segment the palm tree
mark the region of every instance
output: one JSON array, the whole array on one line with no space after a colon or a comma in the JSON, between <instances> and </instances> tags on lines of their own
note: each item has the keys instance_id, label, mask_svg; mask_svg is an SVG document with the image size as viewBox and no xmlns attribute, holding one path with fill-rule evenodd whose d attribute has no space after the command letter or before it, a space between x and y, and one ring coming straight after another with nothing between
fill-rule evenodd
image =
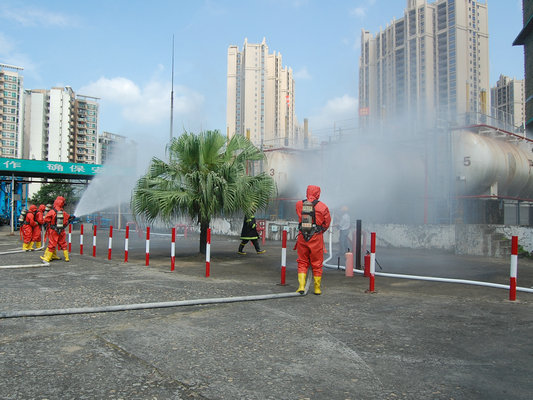
<instances>
[{"instance_id":1,"label":"palm tree","mask_svg":"<svg viewBox=\"0 0 533 400\"><path fill-rule=\"evenodd\" d=\"M139 179L134 189L131 204L134 215L143 217L149 222L159 218L165 222L169 222L182 215L187 215L200 224L200 253L205 254L207 234L211 219L217 216L229 215L242 211L247 214L266 207L275 190L274 180L264 172L254 176L247 175L247 166L249 161L264 160L264 154L242 135L234 135L228 142L219 130L203 132L197 135L186 132L177 138L173 138L167 149L169 162L153 157L148 173Z\"/></svg>"}]
</instances>

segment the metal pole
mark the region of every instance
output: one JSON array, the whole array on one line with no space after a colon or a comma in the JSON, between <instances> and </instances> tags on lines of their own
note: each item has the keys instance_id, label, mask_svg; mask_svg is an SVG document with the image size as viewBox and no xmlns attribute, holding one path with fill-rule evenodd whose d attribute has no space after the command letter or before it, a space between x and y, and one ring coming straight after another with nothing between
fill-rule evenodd
<instances>
[{"instance_id":1,"label":"metal pole","mask_svg":"<svg viewBox=\"0 0 533 400\"><path fill-rule=\"evenodd\" d=\"M357 221L356 219L356 259L355 261L356 265L356 269L362 270L361 269L361 246L362 226L362 222L359 218Z\"/></svg>"},{"instance_id":2,"label":"metal pole","mask_svg":"<svg viewBox=\"0 0 533 400\"><path fill-rule=\"evenodd\" d=\"M14 235L14 215L15 209L14 190L14 174L12 174L11 191L11 235Z\"/></svg>"},{"instance_id":3,"label":"metal pole","mask_svg":"<svg viewBox=\"0 0 533 400\"><path fill-rule=\"evenodd\" d=\"M172 80L171 87L172 85L171 92L171 96L170 125L170 140L169 145L172 140L173 136L173 111L174 105L173 107L174 97L174 87L173 89L174 81L174 36L173 34L172 41L172 69L171 74L172 78L170 79Z\"/></svg>"}]
</instances>

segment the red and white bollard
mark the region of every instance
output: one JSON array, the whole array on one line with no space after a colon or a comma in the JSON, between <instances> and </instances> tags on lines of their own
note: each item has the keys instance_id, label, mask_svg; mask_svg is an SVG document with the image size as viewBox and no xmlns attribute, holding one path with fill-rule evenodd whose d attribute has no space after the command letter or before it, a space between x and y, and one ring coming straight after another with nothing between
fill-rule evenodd
<instances>
[{"instance_id":1,"label":"red and white bollard","mask_svg":"<svg viewBox=\"0 0 533 400\"><path fill-rule=\"evenodd\" d=\"M286 257L287 237L287 231L284 229L282 232L282 245L281 266L281 283L280 283L283 287L286 283Z\"/></svg>"},{"instance_id":2,"label":"red and white bollard","mask_svg":"<svg viewBox=\"0 0 533 400\"><path fill-rule=\"evenodd\" d=\"M149 259L150 241L150 227L147 227L146 230L146 266L149 266Z\"/></svg>"},{"instance_id":3,"label":"red and white bollard","mask_svg":"<svg viewBox=\"0 0 533 400\"><path fill-rule=\"evenodd\" d=\"M125 240L125 251L124 262L127 263L128 261L128 253L129 235L129 225L126 225Z\"/></svg>"},{"instance_id":4,"label":"red and white bollard","mask_svg":"<svg viewBox=\"0 0 533 400\"><path fill-rule=\"evenodd\" d=\"M364 276L366 277L370 277L370 261L371 257L370 254L366 254L364 257Z\"/></svg>"},{"instance_id":5,"label":"red and white bollard","mask_svg":"<svg viewBox=\"0 0 533 400\"><path fill-rule=\"evenodd\" d=\"M80 255L83 255L83 241L84 227L82 223L80 226Z\"/></svg>"},{"instance_id":6,"label":"red and white bollard","mask_svg":"<svg viewBox=\"0 0 533 400\"><path fill-rule=\"evenodd\" d=\"M176 231L176 227L172 228L172 233L171 252L171 271L174 271L175 269L175 247Z\"/></svg>"},{"instance_id":7,"label":"red and white bollard","mask_svg":"<svg viewBox=\"0 0 533 400\"><path fill-rule=\"evenodd\" d=\"M97 225L94 225L93 228L93 252L92 254L94 258L96 255L96 243L97 229Z\"/></svg>"},{"instance_id":8,"label":"red and white bollard","mask_svg":"<svg viewBox=\"0 0 533 400\"><path fill-rule=\"evenodd\" d=\"M370 265L369 289L368 292L372 294L375 290L375 261L376 239L376 233L372 231L371 236L371 244Z\"/></svg>"},{"instance_id":9,"label":"red and white bollard","mask_svg":"<svg viewBox=\"0 0 533 400\"><path fill-rule=\"evenodd\" d=\"M113 228L114 227L110 226L109 236L108 247L108 260L111 260L112 250L112 244Z\"/></svg>"},{"instance_id":10,"label":"red and white bollard","mask_svg":"<svg viewBox=\"0 0 533 400\"><path fill-rule=\"evenodd\" d=\"M211 235L211 230L212 229L208 228L207 233L206 253L206 269L205 276L208 277L210 276L210 255Z\"/></svg>"},{"instance_id":11,"label":"red and white bollard","mask_svg":"<svg viewBox=\"0 0 533 400\"><path fill-rule=\"evenodd\" d=\"M517 271L518 249L518 236L512 236L512 252L511 256L510 277L510 284L509 301L516 301L517 275Z\"/></svg>"},{"instance_id":12,"label":"red and white bollard","mask_svg":"<svg viewBox=\"0 0 533 400\"><path fill-rule=\"evenodd\" d=\"M68 242L68 252L71 253L72 235L72 226L73 225L69 224Z\"/></svg>"}]
</instances>

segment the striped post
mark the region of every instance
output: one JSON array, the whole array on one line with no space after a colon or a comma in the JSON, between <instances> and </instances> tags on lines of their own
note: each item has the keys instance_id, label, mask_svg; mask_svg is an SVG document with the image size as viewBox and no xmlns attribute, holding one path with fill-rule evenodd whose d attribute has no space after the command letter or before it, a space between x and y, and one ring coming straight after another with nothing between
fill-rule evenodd
<instances>
[{"instance_id":1,"label":"striped post","mask_svg":"<svg viewBox=\"0 0 533 400\"><path fill-rule=\"evenodd\" d=\"M97 229L97 225L94 225L93 228L93 252L92 254L94 258L96 255L96 243Z\"/></svg>"},{"instance_id":2,"label":"striped post","mask_svg":"<svg viewBox=\"0 0 533 400\"><path fill-rule=\"evenodd\" d=\"M369 292L372 293L375 291L375 260L376 238L376 233L372 231L371 236L371 244L370 265L370 269Z\"/></svg>"},{"instance_id":3,"label":"striped post","mask_svg":"<svg viewBox=\"0 0 533 400\"><path fill-rule=\"evenodd\" d=\"M80 255L83 255L83 239L84 227L82 223L80 226Z\"/></svg>"},{"instance_id":4,"label":"striped post","mask_svg":"<svg viewBox=\"0 0 533 400\"><path fill-rule=\"evenodd\" d=\"M210 276L210 255L211 235L211 230L212 229L208 228L207 233L206 253L206 269L205 276L208 277Z\"/></svg>"},{"instance_id":5,"label":"striped post","mask_svg":"<svg viewBox=\"0 0 533 400\"><path fill-rule=\"evenodd\" d=\"M147 227L146 230L146 266L149 266L149 259L150 241L150 227Z\"/></svg>"},{"instance_id":6,"label":"striped post","mask_svg":"<svg viewBox=\"0 0 533 400\"><path fill-rule=\"evenodd\" d=\"M68 242L68 252L71 253L72 243L72 226L73 225L69 224Z\"/></svg>"},{"instance_id":7,"label":"striped post","mask_svg":"<svg viewBox=\"0 0 533 400\"><path fill-rule=\"evenodd\" d=\"M125 253L124 262L127 263L128 261L128 254L129 230L129 225L126 225L125 240Z\"/></svg>"},{"instance_id":8,"label":"striped post","mask_svg":"<svg viewBox=\"0 0 533 400\"><path fill-rule=\"evenodd\" d=\"M510 279L510 284L509 301L516 301L517 275L517 271L518 249L518 236L512 236L512 252L511 256Z\"/></svg>"},{"instance_id":9,"label":"striped post","mask_svg":"<svg viewBox=\"0 0 533 400\"><path fill-rule=\"evenodd\" d=\"M108 260L111 260L112 250L112 242L113 230L113 226L110 226L109 236L108 247Z\"/></svg>"},{"instance_id":10,"label":"striped post","mask_svg":"<svg viewBox=\"0 0 533 400\"><path fill-rule=\"evenodd\" d=\"M176 227L172 228L172 233L171 252L171 271L174 271L175 269L175 247L176 231Z\"/></svg>"},{"instance_id":11,"label":"striped post","mask_svg":"<svg viewBox=\"0 0 533 400\"><path fill-rule=\"evenodd\" d=\"M283 287L286 283L286 257L287 237L287 231L284 229L282 232L282 246L281 267L281 284Z\"/></svg>"}]
</instances>

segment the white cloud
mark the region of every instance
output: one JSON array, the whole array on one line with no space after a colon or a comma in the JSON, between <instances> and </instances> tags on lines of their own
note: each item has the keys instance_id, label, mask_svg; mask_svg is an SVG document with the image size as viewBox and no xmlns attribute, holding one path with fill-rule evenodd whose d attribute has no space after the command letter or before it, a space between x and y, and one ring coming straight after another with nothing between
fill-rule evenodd
<instances>
[{"instance_id":1,"label":"white cloud","mask_svg":"<svg viewBox=\"0 0 533 400\"><path fill-rule=\"evenodd\" d=\"M153 79L141 87L129 79L122 77L109 78L101 77L96 81L80 88L76 92L82 95L92 96L100 98L102 116L111 110L118 110L120 116L125 120L126 124L139 124L148 126L156 124L167 124L170 114L170 101L171 87L170 82ZM177 86L174 90L174 114L179 117L186 118L199 114L204 102L204 96L184 86ZM103 130L107 128L102 125ZM111 119L108 115L106 119Z\"/></svg>"},{"instance_id":2,"label":"white cloud","mask_svg":"<svg viewBox=\"0 0 533 400\"><path fill-rule=\"evenodd\" d=\"M362 18L366 16L366 8L364 7L357 7L353 9L350 12L351 15L360 18Z\"/></svg>"},{"instance_id":3,"label":"white cloud","mask_svg":"<svg viewBox=\"0 0 533 400\"><path fill-rule=\"evenodd\" d=\"M0 18L11 20L23 26L29 27L31 26L60 27L69 27L77 24L76 17L56 12L47 11L39 8L31 7L14 8L4 4L0 9Z\"/></svg>"},{"instance_id":4,"label":"white cloud","mask_svg":"<svg viewBox=\"0 0 533 400\"><path fill-rule=\"evenodd\" d=\"M7 64L16 66L24 68L24 75L28 76L29 74L35 78L39 79L37 69L34 64L29 57L25 54L16 51L17 48L15 40L8 37L4 35L0 31L0 58L2 62Z\"/></svg>"},{"instance_id":5,"label":"white cloud","mask_svg":"<svg viewBox=\"0 0 533 400\"><path fill-rule=\"evenodd\" d=\"M141 97L141 89L132 81L126 78L120 77L109 79L101 76L96 82L92 82L78 90L79 94L92 96L101 98L114 103L125 105L129 103L133 103L138 102Z\"/></svg>"},{"instance_id":6,"label":"white cloud","mask_svg":"<svg viewBox=\"0 0 533 400\"><path fill-rule=\"evenodd\" d=\"M376 0L364 0L362 5L355 7L350 10L350 15L355 17L358 18L364 18L367 16L367 12L369 8L373 6L376 2Z\"/></svg>"},{"instance_id":7,"label":"white cloud","mask_svg":"<svg viewBox=\"0 0 533 400\"><path fill-rule=\"evenodd\" d=\"M312 78L312 77L308 71L307 68L308 67L304 67L299 70L295 72L294 73L294 78L296 79L303 80L307 80Z\"/></svg>"},{"instance_id":8,"label":"white cloud","mask_svg":"<svg viewBox=\"0 0 533 400\"><path fill-rule=\"evenodd\" d=\"M315 116L309 118L311 130L313 134L319 136L333 134L333 126L339 127L348 126L353 127L358 115L358 101L355 97L345 94L345 95L328 100Z\"/></svg>"}]
</instances>

